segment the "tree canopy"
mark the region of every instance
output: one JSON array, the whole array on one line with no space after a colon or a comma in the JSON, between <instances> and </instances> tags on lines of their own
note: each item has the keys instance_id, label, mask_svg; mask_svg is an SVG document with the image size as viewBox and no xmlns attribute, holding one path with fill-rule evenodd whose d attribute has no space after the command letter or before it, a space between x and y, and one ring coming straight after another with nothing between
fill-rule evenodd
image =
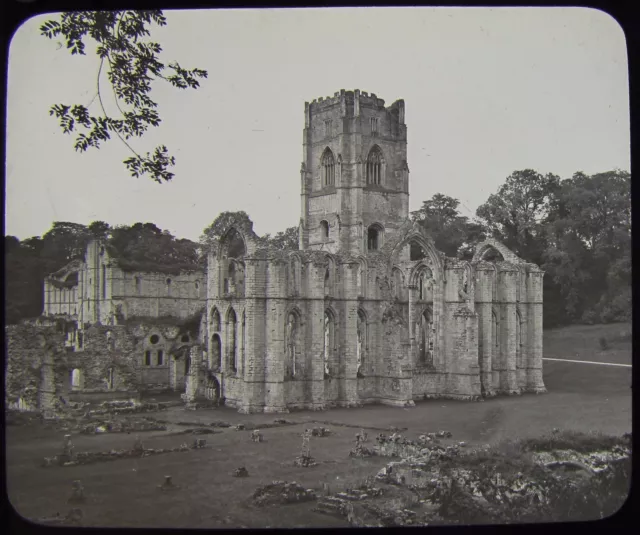
<instances>
[{"instance_id":1,"label":"tree canopy","mask_svg":"<svg viewBox=\"0 0 640 535\"><path fill-rule=\"evenodd\" d=\"M41 34L50 39L62 36L71 55L85 55L85 39L92 39L97 45L95 51L100 60L96 78L96 95L89 106L56 104L51 107L50 114L59 120L60 127L65 134L76 134L74 145L76 151L84 152L91 147L98 148L115 134L133 155L123 162L133 177L148 175L158 183L171 180L174 174L168 170L175 165L175 157L170 155L166 146L162 145L145 154L133 148L132 138L141 138L150 127L158 127L161 122L157 104L150 96L153 82L157 80L168 83L179 89L199 88L199 79L207 78L207 71L198 68L186 69L176 62L164 63L158 58L163 49L158 43L144 40L149 35L151 25L165 26L167 21L162 11L82 11L62 13L59 19L46 21L40 28ZM113 113L108 112L105 105L106 96L102 80L104 71L114 96L117 110ZM93 114L88 110L97 99L98 113Z\"/></svg>"},{"instance_id":2,"label":"tree canopy","mask_svg":"<svg viewBox=\"0 0 640 535\"><path fill-rule=\"evenodd\" d=\"M459 213L459 200L440 193L423 202L422 207L411 214L412 219L419 222L435 241L436 247L448 255L464 259L471 259L476 244L489 235L499 239L526 261L540 265L544 272L544 319L547 326L579 322L606 322L628 320L631 313L631 207L630 194L631 176L628 172L616 170L588 176L580 171L564 181L553 175L543 175L531 170L513 172L477 211L478 220L472 221ZM13 236L5 236L6 314L8 323L39 315L42 310L42 284L45 276L56 271L72 260L83 257L88 241L93 238L102 238L123 269L136 271L177 272L204 267L205 254L234 223L249 229L253 224L247 212L222 212L203 232L198 243L178 238L150 223L111 227L107 222L95 221L88 226L67 222L55 222L45 234L21 241ZM291 227L272 235L258 237L259 246L285 250L298 248L298 227Z\"/></svg>"}]
</instances>

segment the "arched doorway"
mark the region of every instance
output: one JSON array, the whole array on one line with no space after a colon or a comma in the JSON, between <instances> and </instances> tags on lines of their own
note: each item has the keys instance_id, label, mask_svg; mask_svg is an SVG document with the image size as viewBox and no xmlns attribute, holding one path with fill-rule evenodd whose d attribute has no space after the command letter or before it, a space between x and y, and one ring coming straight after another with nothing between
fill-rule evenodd
<instances>
[{"instance_id":1,"label":"arched doorway","mask_svg":"<svg viewBox=\"0 0 640 535\"><path fill-rule=\"evenodd\" d=\"M205 398L210 401L217 403L220 397L220 386L218 381L216 377L212 375L209 375L206 382L205 391Z\"/></svg>"}]
</instances>

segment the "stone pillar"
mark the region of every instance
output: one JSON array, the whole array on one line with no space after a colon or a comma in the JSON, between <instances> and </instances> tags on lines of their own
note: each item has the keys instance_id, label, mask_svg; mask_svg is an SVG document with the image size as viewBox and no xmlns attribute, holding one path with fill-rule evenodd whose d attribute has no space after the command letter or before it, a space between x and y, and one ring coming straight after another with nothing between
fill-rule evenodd
<instances>
[{"instance_id":1,"label":"stone pillar","mask_svg":"<svg viewBox=\"0 0 640 535\"><path fill-rule=\"evenodd\" d=\"M515 266L501 262L498 266L498 281L497 296L500 303L500 355L499 362L493 363L494 369L499 371L499 391L504 394L520 394L517 383L516 368L516 289L518 270Z\"/></svg>"},{"instance_id":2,"label":"stone pillar","mask_svg":"<svg viewBox=\"0 0 640 535\"><path fill-rule=\"evenodd\" d=\"M259 259L245 258L245 317L246 327L245 364L244 370L242 399L239 405L239 413L263 412L265 396L264 382L265 376L265 321L266 313L265 309L266 271L265 262Z\"/></svg>"},{"instance_id":3,"label":"stone pillar","mask_svg":"<svg viewBox=\"0 0 640 535\"><path fill-rule=\"evenodd\" d=\"M340 334L343 341L340 345L342 354L343 365L340 371L340 390L339 395L340 405L349 407L358 405L357 382L357 353L358 303L357 296L359 263L343 263L343 283L345 303L343 328Z\"/></svg>"},{"instance_id":4,"label":"stone pillar","mask_svg":"<svg viewBox=\"0 0 640 535\"><path fill-rule=\"evenodd\" d=\"M543 380L543 366L542 362L543 354L543 282L544 272L536 267L531 267L527 274L527 296L528 300L527 307L528 311L527 315L526 342L526 360L523 362L526 367L526 388L527 392L542 393L546 392Z\"/></svg>"},{"instance_id":5,"label":"stone pillar","mask_svg":"<svg viewBox=\"0 0 640 535\"><path fill-rule=\"evenodd\" d=\"M267 342L265 350L265 403L264 412L272 413L279 412L288 412L284 397L284 362L286 351L284 338L286 305L287 301L283 298L286 294L286 263L278 259L269 259L267 265L266 298L266 338Z\"/></svg>"},{"instance_id":6,"label":"stone pillar","mask_svg":"<svg viewBox=\"0 0 640 535\"><path fill-rule=\"evenodd\" d=\"M200 396L200 382L202 370L202 349L199 345L195 345L189 348L189 353L184 357L190 359L189 372L187 377L185 397L187 409L195 409L197 400Z\"/></svg>"},{"instance_id":7,"label":"stone pillar","mask_svg":"<svg viewBox=\"0 0 640 535\"><path fill-rule=\"evenodd\" d=\"M309 335L309 340L307 345L306 366L306 375L305 379L308 385L308 396L305 400L312 410L323 410L325 406L324 385L324 278L326 267L322 261L315 260L307 264L309 306L308 315L309 327L307 331Z\"/></svg>"},{"instance_id":8,"label":"stone pillar","mask_svg":"<svg viewBox=\"0 0 640 535\"><path fill-rule=\"evenodd\" d=\"M492 349L495 344L492 335L492 309L494 277L495 271L492 265L485 262L481 262L476 265L475 271L476 275L475 288L475 306L478 317L478 358L480 369L481 390L483 396L490 397L495 395L495 391L493 383L492 364Z\"/></svg>"},{"instance_id":9,"label":"stone pillar","mask_svg":"<svg viewBox=\"0 0 640 535\"><path fill-rule=\"evenodd\" d=\"M54 358L54 350L50 347L44 347L45 354L42 362L41 375L39 398L40 411L45 419L56 419L56 392L55 381Z\"/></svg>"}]
</instances>

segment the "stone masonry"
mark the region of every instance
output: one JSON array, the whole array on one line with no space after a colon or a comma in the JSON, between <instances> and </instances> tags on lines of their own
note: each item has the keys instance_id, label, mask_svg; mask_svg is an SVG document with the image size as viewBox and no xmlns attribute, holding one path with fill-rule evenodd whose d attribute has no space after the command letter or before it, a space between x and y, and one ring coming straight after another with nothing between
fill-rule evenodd
<instances>
[{"instance_id":1,"label":"stone masonry","mask_svg":"<svg viewBox=\"0 0 640 535\"><path fill-rule=\"evenodd\" d=\"M251 225L233 224L208 256L205 272L184 272L177 275L125 271L99 240L89 243L84 260L74 261L46 279L44 318L8 328L7 400L12 408L52 410L59 396L79 399L97 393L114 397L165 389L185 392L185 401L194 408L204 401L229 404L242 412L282 412L378 402L403 407L412 406L416 400L441 397L470 400L495 395L545 391L542 376L542 271L490 238L477 246L472 262L450 258L438 251L424 229L409 220L409 176L404 100L388 105L373 93L344 90L305 104L301 174L300 251L284 251L260 247Z\"/></svg>"},{"instance_id":2,"label":"stone masonry","mask_svg":"<svg viewBox=\"0 0 640 535\"><path fill-rule=\"evenodd\" d=\"M301 177L300 251L286 252L260 248L252 229L239 224L230 229L207 260L206 333L202 333L207 350L206 373L222 390L225 403L245 412L284 412L294 408L318 409L374 402L410 407L416 400L437 397L474 400L482 396L544 391L542 376L542 270L523 261L496 240L481 242L471 263L449 258L436 250L428 234L409 220L407 146L404 100L387 107L376 95L342 90L332 97L305 104Z\"/></svg>"}]
</instances>

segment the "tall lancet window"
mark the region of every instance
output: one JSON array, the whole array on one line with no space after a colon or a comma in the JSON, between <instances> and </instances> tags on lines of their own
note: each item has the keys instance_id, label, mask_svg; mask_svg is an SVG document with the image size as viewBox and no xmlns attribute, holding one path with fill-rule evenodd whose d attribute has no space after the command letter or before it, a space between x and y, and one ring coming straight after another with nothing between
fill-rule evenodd
<instances>
[{"instance_id":1,"label":"tall lancet window","mask_svg":"<svg viewBox=\"0 0 640 535\"><path fill-rule=\"evenodd\" d=\"M369 153L366 165L366 184L379 185L382 183L382 172L383 168L382 164L383 160L382 153L379 147L374 146Z\"/></svg>"},{"instance_id":2,"label":"tall lancet window","mask_svg":"<svg viewBox=\"0 0 640 535\"><path fill-rule=\"evenodd\" d=\"M324 316L324 352L323 356L325 377L330 376L330 360L331 354L334 344L334 330L335 328L333 315L327 310Z\"/></svg>"},{"instance_id":3,"label":"tall lancet window","mask_svg":"<svg viewBox=\"0 0 640 535\"><path fill-rule=\"evenodd\" d=\"M298 326L298 319L295 313L291 312L288 317L285 332L286 357L285 364L285 377L290 378L295 377L298 372L298 365L297 358L299 357L297 348Z\"/></svg>"},{"instance_id":4,"label":"tall lancet window","mask_svg":"<svg viewBox=\"0 0 640 535\"><path fill-rule=\"evenodd\" d=\"M365 358L367 343L367 329L366 318L363 312L359 310L358 312L357 331L357 371L358 375L362 375L363 367L365 362Z\"/></svg>"},{"instance_id":5,"label":"tall lancet window","mask_svg":"<svg viewBox=\"0 0 640 535\"><path fill-rule=\"evenodd\" d=\"M230 309L228 316L228 344L229 366L232 373L235 374L238 368L237 339L237 317L234 310Z\"/></svg>"},{"instance_id":6,"label":"tall lancet window","mask_svg":"<svg viewBox=\"0 0 640 535\"><path fill-rule=\"evenodd\" d=\"M323 182L324 186L335 186L335 160L333 154L329 148L324 151L321 162L323 178Z\"/></svg>"}]
</instances>

